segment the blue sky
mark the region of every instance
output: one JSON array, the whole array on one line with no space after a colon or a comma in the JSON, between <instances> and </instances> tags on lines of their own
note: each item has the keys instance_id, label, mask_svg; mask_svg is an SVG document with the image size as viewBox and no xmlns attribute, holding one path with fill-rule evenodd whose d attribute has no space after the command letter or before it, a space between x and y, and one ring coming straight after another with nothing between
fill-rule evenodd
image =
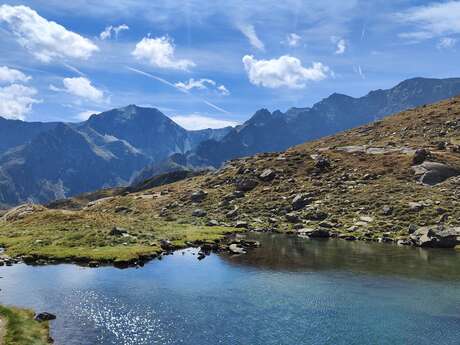
<instances>
[{"instance_id":1,"label":"blue sky","mask_svg":"<svg viewBox=\"0 0 460 345\"><path fill-rule=\"evenodd\" d=\"M460 77L460 1L422 1L396 0L392 1L326 0L203 1L193 0L175 1L111 0L85 1L38 0L34 1L7 1L0 5L0 116L33 121L79 121L91 113L132 104L157 107L180 124L192 129L240 123L249 118L257 109L265 107L271 110L310 106L333 92L361 96L373 89L388 88L405 79L418 76L431 77Z\"/></svg>"}]
</instances>

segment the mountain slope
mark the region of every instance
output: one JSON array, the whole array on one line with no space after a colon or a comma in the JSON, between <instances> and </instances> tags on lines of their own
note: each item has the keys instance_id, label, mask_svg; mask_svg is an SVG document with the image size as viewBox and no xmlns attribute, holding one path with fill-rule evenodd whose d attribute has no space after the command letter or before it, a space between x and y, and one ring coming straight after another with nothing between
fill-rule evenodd
<instances>
[{"instance_id":1,"label":"mountain slope","mask_svg":"<svg viewBox=\"0 0 460 345\"><path fill-rule=\"evenodd\" d=\"M311 108L294 108L289 110L284 114L278 111L271 113L265 109L260 110L250 119L241 126L237 127L221 140L204 141L197 148L194 153L203 164L218 166L226 160L251 155L260 152L280 151L308 140L312 140L376 120L390 114L414 107L439 101L460 94L460 78L439 79L413 78L405 81L390 89L373 91L363 97L355 98L340 94L334 94L316 104Z\"/></svg>"},{"instance_id":2,"label":"mountain slope","mask_svg":"<svg viewBox=\"0 0 460 345\"><path fill-rule=\"evenodd\" d=\"M134 105L112 110L96 115L91 116L89 120L78 124L51 123L47 124L5 120L0 118L0 134L4 134L0 139L0 206L12 205L27 201L46 202L102 188L128 184L135 175L149 164L158 164L174 153L184 153L194 148L200 141L212 138L221 138L230 129L188 131L178 125L156 109L138 107Z\"/></svg>"},{"instance_id":3,"label":"mountain slope","mask_svg":"<svg viewBox=\"0 0 460 345\"><path fill-rule=\"evenodd\" d=\"M218 171L150 189L88 201L81 197L68 210L63 202L61 210L30 206L7 213L0 224L0 240L10 254L61 259L70 256L110 260L107 255L98 254L110 248L111 260L127 258L134 260L174 247L207 240L213 248L219 247L213 241L221 238L224 226L230 233L241 228L293 233L302 236L368 240L426 247L451 247L457 245L460 223L460 97L403 112L355 129L298 146L281 153L267 153L232 161ZM120 237L110 234L114 225L122 228L126 236ZM48 240L37 246L32 245L37 237ZM83 237L81 224L86 224Z\"/></svg>"}]
</instances>

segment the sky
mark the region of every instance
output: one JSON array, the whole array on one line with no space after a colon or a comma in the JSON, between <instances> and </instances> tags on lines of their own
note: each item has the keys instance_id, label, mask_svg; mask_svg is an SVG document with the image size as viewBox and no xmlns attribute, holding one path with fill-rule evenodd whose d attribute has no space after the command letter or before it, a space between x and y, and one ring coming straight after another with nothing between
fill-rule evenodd
<instances>
[{"instance_id":1,"label":"sky","mask_svg":"<svg viewBox=\"0 0 460 345\"><path fill-rule=\"evenodd\" d=\"M370 0L324 0L320 1L298 0L207 1L203 0L164 1L138 0L36 0L0 2L0 116L27 121L83 121L92 114L131 104L155 107L188 129L215 128L243 123L259 108L285 111L291 107L308 107L335 92L357 97L365 95L371 90L389 88L410 77L460 77L460 1Z\"/></svg>"}]
</instances>

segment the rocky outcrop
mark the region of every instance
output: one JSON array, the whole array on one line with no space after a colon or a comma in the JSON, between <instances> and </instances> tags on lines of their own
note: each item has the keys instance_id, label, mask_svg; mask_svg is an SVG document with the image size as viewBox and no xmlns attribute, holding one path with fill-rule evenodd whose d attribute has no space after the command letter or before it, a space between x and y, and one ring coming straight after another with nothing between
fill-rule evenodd
<instances>
[{"instance_id":1,"label":"rocky outcrop","mask_svg":"<svg viewBox=\"0 0 460 345\"><path fill-rule=\"evenodd\" d=\"M410 239L413 245L421 247L440 248L454 248L457 244L458 229L450 227L445 227L441 225L436 226L432 226L422 227L418 229L410 235Z\"/></svg>"},{"instance_id":2,"label":"rocky outcrop","mask_svg":"<svg viewBox=\"0 0 460 345\"><path fill-rule=\"evenodd\" d=\"M421 183L432 186L442 182L452 177L460 175L460 170L452 167L446 164L436 162L428 161L424 161L423 163L412 167L416 176Z\"/></svg>"}]
</instances>

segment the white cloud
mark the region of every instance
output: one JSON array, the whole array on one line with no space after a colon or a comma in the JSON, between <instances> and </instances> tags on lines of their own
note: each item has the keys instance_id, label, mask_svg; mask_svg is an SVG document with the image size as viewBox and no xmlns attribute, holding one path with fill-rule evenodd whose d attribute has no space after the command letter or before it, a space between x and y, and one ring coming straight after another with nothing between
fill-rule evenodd
<instances>
[{"instance_id":1,"label":"white cloud","mask_svg":"<svg viewBox=\"0 0 460 345\"><path fill-rule=\"evenodd\" d=\"M98 47L94 43L78 34L68 30L59 24L41 17L36 11L26 6L18 6L2 5L0 8L0 22L5 22L12 33L16 36L18 43L31 52L35 57L44 62L49 62L58 58L65 58L88 59L94 52L98 51Z\"/></svg>"},{"instance_id":2,"label":"white cloud","mask_svg":"<svg viewBox=\"0 0 460 345\"><path fill-rule=\"evenodd\" d=\"M294 57L287 55L282 56L277 59L265 60L256 60L253 56L245 55L242 60L250 81L252 84L271 88L287 87L290 88L304 88L307 81L319 81L325 79L332 73L328 67L319 62L314 62L310 68L303 67L301 61Z\"/></svg>"},{"instance_id":3,"label":"white cloud","mask_svg":"<svg viewBox=\"0 0 460 345\"><path fill-rule=\"evenodd\" d=\"M263 42L259 39L255 30L254 26L250 24L245 24L241 23L237 25L237 27L247 38L252 46L257 49L261 50L265 50L265 46Z\"/></svg>"},{"instance_id":4,"label":"white cloud","mask_svg":"<svg viewBox=\"0 0 460 345\"><path fill-rule=\"evenodd\" d=\"M239 124L237 122L228 120L220 119L204 116L197 114L194 114L186 116L181 115L171 116L172 120L181 126L189 130L194 130L210 128L221 128L229 126L235 126Z\"/></svg>"},{"instance_id":5,"label":"white cloud","mask_svg":"<svg viewBox=\"0 0 460 345\"><path fill-rule=\"evenodd\" d=\"M118 26L107 26L104 31L101 32L99 36L101 40L104 40L112 38L112 34L114 34L116 40L117 38L118 40L118 36L121 31L129 30L129 26L125 24L122 24Z\"/></svg>"},{"instance_id":6,"label":"white cloud","mask_svg":"<svg viewBox=\"0 0 460 345\"><path fill-rule=\"evenodd\" d=\"M211 86L216 86L216 82L210 79L200 79L196 80L190 77L189 81L185 82L179 82L175 83L175 86L181 89L186 90L190 90L195 88L200 89L207 89L209 84Z\"/></svg>"},{"instance_id":7,"label":"white cloud","mask_svg":"<svg viewBox=\"0 0 460 345\"><path fill-rule=\"evenodd\" d=\"M176 87L180 89L185 91L189 91L196 88L202 90L212 88L210 89L214 89L219 92L219 94L226 96L230 94L229 90L223 85L217 85L217 83L213 80L204 78L196 80L194 78L190 78L187 82L178 82L174 84L175 86Z\"/></svg>"},{"instance_id":8,"label":"white cloud","mask_svg":"<svg viewBox=\"0 0 460 345\"><path fill-rule=\"evenodd\" d=\"M153 66L161 68L183 70L187 70L191 67L195 66L195 63L189 60L183 59L176 59L175 54L175 47L173 41L169 38L164 36L157 38L150 38L146 37L136 44L135 50L131 53L137 60L146 60Z\"/></svg>"},{"instance_id":9,"label":"white cloud","mask_svg":"<svg viewBox=\"0 0 460 345\"><path fill-rule=\"evenodd\" d=\"M18 70L9 68L10 67L4 66L0 66L0 83L5 83L24 82L28 82L31 78L32 77L26 75L22 72Z\"/></svg>"},{"instance_id":10,"label":"white cloud","mask_svg":"<svg viewBox=\"0 0 460 345\"><path fill-rule=\"evenodd\" d=\"M435 37L452 34L460 34L460 1L449 1L434 3L424 6L414 7L404 12L396 14L396 17L400 22L405 24L410 23L416 27L415 31L405 32L400 34L401 37L418 41Z\"/></svg>"},{"instance_id":11,"label":"white cloud","mask_svg":"<svg viewBox=\"0 0 460 345\"><path fill-rule=\"evenodd\" d=\"M457 39L449 37L444 37L440 39L437 45L437 48L440 49L448 49L452 48L456 45L457 41Z\"/></svg>"},{"instance_id":12,"label":"white cloud","mask_svg":"<svg viewBox=\"0 0 460 345\"><path fill-rule=\"evenodd\" d=\"M221 85L217 87L217 89L220 93L221 95L226 96L230 95L230 91L223 85Z\"/></svg>"},{"instance_id":13,"label":"white cloud","mask_svg":"<svg viewBox=\"0 0 460 345\"><path fill-rule=\"evenodd\" d=\"M5 87L0 87L0 116L9 119L15 119L24 120L26 115L31 111L32 105L36 103L40 103L40 100L35 99L34 96L38 93L34 88L22 85L17 84L13 84Z\"/></svg>"},{"instance_id":14,"label":"white cloud","mask_svg":"<svg viewBox=\"0 0 460 345\"><path fill-rule=\"evenodd\" d=\"M88 111L83 111L77 114L76 119L82 121L86 121L91 115L100 113L99 111L91 110L86 110Z\"/></svg>"},{"instance_id":15,"label":"white cloud","mask_svg":"<svg viewBox=\"0 0 460 345\"><path fill-rule=\"evenodd\" d=\"M50 85L50 89L53 91L60 91L69 93L69 94L95 102L100 102L104 101L104 93L92 85L91 81L84 77L75 77L73 78L64 78L63 81L64 88L59 88L53 85Z\"/></svg>"},{"instance_id":16,"label":"white cloud","mask_svg":"<svg viewBox=\"0 0 460 345\"><path fill-rule=\"evenodd\" d=\"M286 36L286 40L285 42L288 46L293 47L298 47L302 38L301 36L295 33L290 33Z\"/></svg>"},{"instance_id":17,"label":"white cloud","mask_svg":"<svg viewBox=\"0 0 460 345\"><path fill-rule=\"evenodd\" d=\"M347 48L347 43L345 39L334 36L332 36L331 39L332 42L336 45L336 49L335 54L340 55L344 54Z\"/></svg>"}]
</instances>

